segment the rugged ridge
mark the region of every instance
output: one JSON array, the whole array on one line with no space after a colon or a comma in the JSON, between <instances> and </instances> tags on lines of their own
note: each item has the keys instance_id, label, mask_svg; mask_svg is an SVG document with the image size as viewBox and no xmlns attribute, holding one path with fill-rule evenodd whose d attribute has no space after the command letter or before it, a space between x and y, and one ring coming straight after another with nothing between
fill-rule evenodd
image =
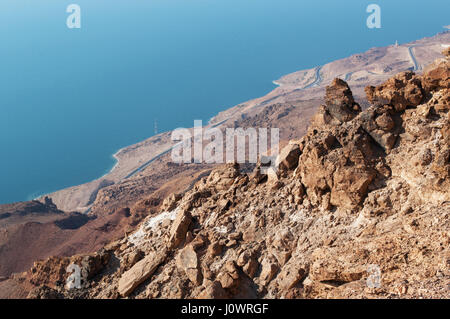
<instances>
[{"instance_id":1,"label":"rugged ridge","mask_svg":"<svg viewBox=\"0 0 450 319\"><path fill-rule=\"evenodd\" d=\"M307 134L299 140L291 141L280 154L278 172L262 179L261 173L243 174L237 164L229 164L214 170L183 195L174 195L167 198L159 215L148 217L133 234L110 244L100 253L81 260L95 260L107 252L108 258L96 263L84 261L87 284L77 292L77 297L88 298L316 298L355 297L382 298L429 297L434 298L450 297L447 284L449 278L450 151L449 146L450 116L449 50L445 51L446 58L437 62L420 76L408 71L397 75L379 86L366 88L368 100L373 104L363 112L354 100L348 84L338 78L327 87L325 102L313 119ZM61 286L68 275L59 271L58 282L47 277L40 280L42 269L53 269L59 264L67 264L69 259L51 259L36 263L31 272L31 282L37 286L28 297L73 297L73 291L66 292ZM381 272L379 285L367 286L374 266ZM91 264L103 267L100 271ZM93 267L97 276L92 277Z\"/></svg>"},{"instance_id":2,"label":"rugged ridge","mask_svg":"<svg viewBox=\"0 0 450 319\"><path fill-rule=\"evenodd\" d=\"M264 176L257 167L253 173L244 173L236 163L214 169L209 176L201 178L191 189L183 193L167 197L158 214L147 217L134 232L106 246L98 254L68 258L52 258L38 262L22 278L36 287L29 293L30 298L252 298L448 298L450 230L450 150L449 146L450 118L450 53L447 48L442 58L419 75L409 71L397 75L378 86L365 88L371 106L364 110L355 102L351 91L345 81L337 79L327 87L325 101L313 118L307 134L299 140L291 140L278 157L279 170ZM64 285L69 273L62 271L69 262L82 264L84 280L82 289L65 290ZM56 276L44 276L49 271Z\"/></svg>"},{"instance_id":3,"label":"rugged ridge","mask_svg":"<svg viewBox=\"0 0 450 319\"><path fill-rule=\"evenodd\" d=\"M24 216L20 214L23 206L38 207L36 201L9 205L0 205L0 215L6 213L0 221L0 276L6 276L29 269L35 260L57 255L68 256L79 253L92 253L109 241L133 230L142 219L159 211L159 206L166 196L174 192L184 193L202 176L206 176L212 170L213 165L177 165L171 162L170 154L166 152L174 144L170 139L170 132L165 132L134 145L128 146L115 154L118 163L110 173L97 180L47 195L60 210L70 212L74 211L86 214L88 219L78 213L54 214L49 206L39 213ZM217 115L209 123L223 130L228 127L276 127L280 129L280 147L284 146L292 139L298 139L306 134L310 118L324 101L324 91L335 78L344 79L351 87L355 102L365 109L369 104L365 97L364 88L368 85L379 85L397 73L418 67L419 74L423 73L423 66L431 63L440 56L441 44L450 41L450 32L445 32L407 44L370 49L366 52L328 63L322 67L299 71L286 76L278 81L280 85L266 96L240 104ZM394 142L392 134L386 134L379 130L373 130L372 137L386 140L386 146ZM282 185L271 171L269 177L275 188ZM264 175L258 175L262 182L269 178ZM381 123L387 117L380 117L377 121ZM417 64L410 63L413 55ZM434 107L439 108L438 98ZM45 197L38 200L45 204ZM384 125L393 125L388 121ZM295 160L290 165L297 165Z\"/></svg>"}]
</instances>

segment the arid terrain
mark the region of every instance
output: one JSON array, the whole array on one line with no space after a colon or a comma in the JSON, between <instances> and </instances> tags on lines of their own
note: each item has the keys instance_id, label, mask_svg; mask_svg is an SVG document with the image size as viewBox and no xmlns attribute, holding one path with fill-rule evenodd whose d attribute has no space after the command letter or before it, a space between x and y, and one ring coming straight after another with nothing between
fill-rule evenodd
<instances>
[{"instance_id":1,"label":"arid terrain","mask_svg":"<svg viewBox=\"0 0 450 319\"><path fill-rule=\"evenodd\" d=\"M287 75L276 81L280 86L265 96L241 104L220 113L211 120L207 128L220 123L219 128L234 126L236 121L254 116L265 111L265 107L278 103L290 107L290 102L300 107L303 102L322 99L324 89L336 77L341 78L348 82L352 89L357 100L365 98L364 89L367 85L377 85L397 73L406 70L421 71L424 65L428 65L441 55L442 45L450 43L450 34L446 32L432 37L401 45L381 48L374 48L364 53L354 55L345 59L334 61L322 66L307 70L303 70ZM160 158L169 151L175 143L171 141L170 132L165 132L134 145L119 150L114 157L119 161L110 173L95 181L67 189L48 195L59 208L65 211L85 211L93 206L98 190L114 184L120 184L133 179L137 180L146 175L145 168L152 165L154 160ZM286 129L290 131L291 127L305 130L305 125L314 111L310 109L308 113L304 113L305 121L301 123L288 121ZM410 47L417 64L415 64L410 53ZM285 129L283 125L279 127L283 134ZM292 117L287 115L284 119Z\"/></svg>"},{"instance_id":2,"label":"arid terrain","mask_svg":"<svg viewBox=\"0 0 450 319\"><path fill-rule=\"evenodd\" d=\"M350 297L361 298L448 298L449 269L450 157L449 140L449 57L442 56L443 45L450 43L450 33L446 32L408 44L378 48L318 67L289 74L276 81L279 87L264 97L243 103L219 114L209 122L208 127L280 127L282 152L277 160L279 170L262 173L259 166L188 164L177 165L171 162L170 151L173 145L168 132L118 151L118 164L110 173L96 181L57 192L35 201L0 206L0 297L61 298L328 298ZM69 274L65 269L73 263L81 266L83 278L82 289L66 290L64 286ZM381 284L368 288L367 281L373 274L370 269L378 270Z\"/></svg>"}]
</instances>

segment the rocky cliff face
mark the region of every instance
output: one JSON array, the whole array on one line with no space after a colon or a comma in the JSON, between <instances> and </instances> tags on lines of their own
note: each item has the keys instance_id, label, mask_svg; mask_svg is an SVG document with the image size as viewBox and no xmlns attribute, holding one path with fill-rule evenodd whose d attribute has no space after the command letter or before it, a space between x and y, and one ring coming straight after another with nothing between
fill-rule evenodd
<instances>
[{"instance_id":1,"label":"rocky cliff face","mask_svg":"<svg viewBox=\"0 0 450 319\"><path fill-rule=\"evenodd\" d=\"M96 254L66 258L51 258L35 264L21 279L35 286L28 297L135 298L378 298L448 297L450 230L450 114L449 49L443 58L428 68L421 77L409 71L399 74L379 86L366 88L367 97L372 105L363 111L354 100L350 89L344 81L335 79L326 90L325 103L313 118L307 134L299 140L290 141L277 160L280 168L277 173L261 174L258 167L250 174L242 173L238 165L231 164L216 169L198 182L187 193L170 195L163 203L159 214L150 216L131 234L106 246ZM65 290L64 285L69 274L65 270L70 263L80 264L83 278L81 289Z\"/></svg>"}]
</instances>

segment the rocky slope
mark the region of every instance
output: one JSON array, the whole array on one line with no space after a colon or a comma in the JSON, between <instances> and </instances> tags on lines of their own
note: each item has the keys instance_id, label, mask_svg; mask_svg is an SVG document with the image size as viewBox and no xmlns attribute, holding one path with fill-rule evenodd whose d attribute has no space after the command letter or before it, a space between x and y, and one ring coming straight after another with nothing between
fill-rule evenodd
<instances>
[{"instance_id":1,"label":"rocky slope","mask_svg":"<svg viewBox=\"0 0 450 319\"><path fill-rule=\"evenodd\" d=\"M68 256L81 252L87 253L99 249L110 241L123 236L123 227L128 226L132 218L127 211L117 211L105 216L91 216L78 213L67 213L57 210L55 205L51 203L45 204L36 201L7 205L3 209L9 206L9 211L0 215L9 217L2 218L2 223L0 227L0 276L9 277L12 273L26 270L30 268L35 260L46 258L53 255Z\"/></svg>"},{"instance_id":2,"label":"rocky slope","mask_svg":"<svg viewBox=\"0 0 450 319\"><path fill-rule=\"evenodd\" d=\"M97 253L63 258L55 257L35 263L28 272L5 281L3 285L16 285L31 298L295 298L449 298L450 194L450 53L447 48L446 55L424 70L423 75L417 75L410 71L400 73L376 87L369 86L365 89L370 106L364 110L355 100L347 83L340 79L334 79L326 89L325 101L313 118L306 136L290 141L277 158L278 171L260 170L259 164L251 173L244 173L236 163L215 169L187 191L166 197L158 212L149 216L130 234L105 246ZM81 267L82 288L67 290L64 286L69 275L66 269L72 263Z\"/></svg>"},{"instance_id":3,"label":"rocky slope","mask_svg":"<svg viewBox=\"0 0 450 319\"><path fill-rule=\"evenodd\" d=\"M38 201L24 202L5 205L0 205L0 276L8 277L12 274L28 270L32 265L34 261L52 256L69 256L79 253L88 253L96 251L112 240L123 237L126 232L130 232L149 214L156 213L164 198L170 193L187 188L200 177L211 171L205 166L197 167L196 165L168 166L164 162L156 177L151 174L145 178L145 187L137 187L132 183L123 183L119 189L104 189L99 197L98 207L95 211L84 214L76 212L67 213L59 210L49 197L42 203ZM1 286L0 282L0 296L3 296ZM170 171L169 176L163 173ZM114 201L107 199L114 197Z\"/></svg>"},{"instance_id":4,"label":"rocky slope","mask_svg":"<svg viewBox=\"0 0 450 319\"><path fill-rule=\"evenodd\" d=\"M160 204L167 195L174 192L183 192L188 189L201 177L209 173L213 166L209 165L172 165L169 151L172 144L169 131L121 150L115 156L119 161L113 171L99 179L86 184L73 187L48 195L61 211L87 213L87 224L79 223L70 229L59 227L56 221L68 219L73 221L72 214L76 214L75 219L81 219L76 213L64 213L55 214L52 208L45 206L45 197L39 199L44 206L37 208L38 202L29 202L10 205L0 205L0 214L5 213L0 220L0 276L5 276L28 269L36 259L44 259L52 255L69 256L73 254L93 252L108 241L121 236L127 231L131 231L144 217L157 211ZM210 125L216 125L223 130L228 127L276 127L280 129L281 146L286 145L290 139L298 139L305 135L311 118L323 102L323 90L337 77L346 80L352 88L354 98L364 110L369 106L365 97L364 88L369 84L380 84L398 71L414 68L409 52L410 46L419 66L419 75L423 70L422 66L431 63L440 53L441 45L450 42L450 32L444 32L433 37L398 46L372 49L364 53L328 63L321 68L299 71L283 77L278 81L281 86L263 97L246 102L221 113L210 121ZM38 209L39 213L24 216L20 214L27 205ZM129 209L129 216L120 213Z\"/></svg>"}]
</instances>

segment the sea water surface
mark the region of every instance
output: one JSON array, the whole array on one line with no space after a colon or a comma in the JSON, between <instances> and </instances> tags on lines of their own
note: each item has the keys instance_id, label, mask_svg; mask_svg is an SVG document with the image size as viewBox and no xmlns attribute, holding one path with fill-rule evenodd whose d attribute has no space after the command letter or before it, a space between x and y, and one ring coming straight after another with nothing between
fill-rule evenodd
<instances>
[{"instance_id":1,"label":"sea water surface","mask_svg":"<svg viewBox=\"0 0 450 319\"><path fill-rule=\"evenodd\" d=\"M26 200L45 193L90 181L103 175L115 164L111 155L121 148L155 135L155 120L159 132L181 127L191 127L195 118L205 122L220 111L245 101L265 94L274 88L272 81L287 73L319 65L379 46L408 42L443 31L442 26L449 24L450 1L444 0L381 0L377 1L349 0L343 1L323 0L1 0L0 5L0 203ZM368 29L366 7L372 3L378 3L382 10L382 29ZM66 7L73 2L81 7L81 29L68 29Z\"/></svg>"}]
</instances>

